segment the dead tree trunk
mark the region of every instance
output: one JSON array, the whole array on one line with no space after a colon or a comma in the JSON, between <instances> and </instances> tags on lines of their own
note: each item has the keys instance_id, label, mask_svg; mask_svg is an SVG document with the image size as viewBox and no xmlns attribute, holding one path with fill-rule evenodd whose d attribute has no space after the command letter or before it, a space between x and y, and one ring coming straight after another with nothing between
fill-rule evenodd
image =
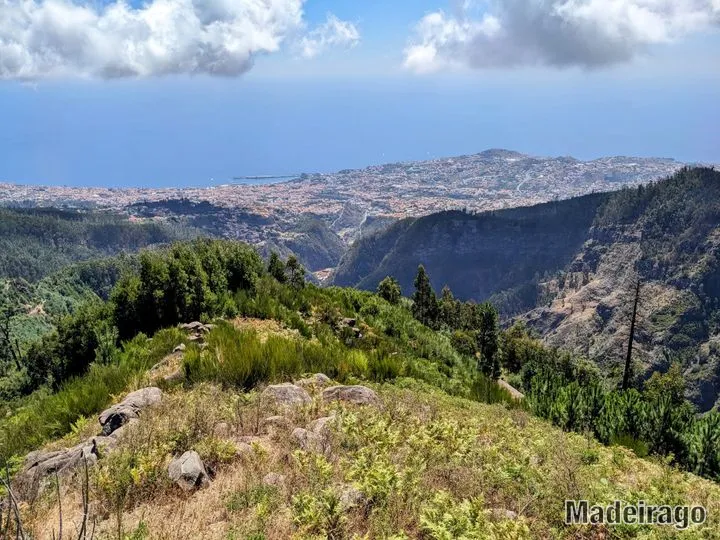
<instances>
[{"instance_id":1,"label":"dead tree trunk","mask_svg":"<svg viewBox=\"0 0 720 540\"><path fill-rule=\"evenodd\" d=\"M631 320L629 340L626 357L622 386L622 390L627 390L629 386L631 369L632 352L635 330L637 314L637 310L639 301L641 281L638 279L636 284L634 302Z\"/></svg>"}]
</instances>

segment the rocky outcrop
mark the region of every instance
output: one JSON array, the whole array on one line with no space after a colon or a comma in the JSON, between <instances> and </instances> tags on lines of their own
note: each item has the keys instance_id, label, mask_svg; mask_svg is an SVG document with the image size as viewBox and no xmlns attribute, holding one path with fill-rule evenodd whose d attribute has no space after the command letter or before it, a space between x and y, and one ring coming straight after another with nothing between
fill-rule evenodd
<instances>
[{"instance_id":1,"label":"rocky outcrop","mask_svg":"<svg viewBox=\"0 0 720 540\"><path fill-rule=\"evenodd\" d=\"M170 479L185 491L190 491L209 486L210 478L204 464L201 459L198 453L194 451L187 451L178 458L172 460L168 468L168 472Z\"/></svg>"},{"instance_id":2,"label":"rocky outcrop","mask_svg":"<svg viewBox=\"0 0 720 540\"><path fill-rule=\"evenodd\" d=\"M304 428L296 428L291 432L291 437L301 449L310 452L328 454L331 449L331 425L336 420L336 416L328 416L319 418L311 422Z\"/></svg>"},{"instance_id":3,"label":"rocky outcrop","mask_svg":"<svg viewBox=\"0 0 720 540\"><path fill-rule=\"evenodd\" d=\"M211 324L204 324L198 321L192 321L194 322L184 323L180 325L180 329L193 333L208 333L215 326Z\"/></svg>"},{"instance_id":4,"label":"rocky outcrop","mask_svg":"<svg viewBox=\"0 0 720 540\"><path fill-rule=\"evenodd\" d=\"M99 417L103 435L108 436L132 419L138 418L140 412L147 407L159 403L162 399L162 393L160 389L156 387L148 387L130 393L118 404L112 406L101 413Z\"/></svg>"},{"instance_id":5,"label":"rocky outcrop","mask_svg":"<svg viewBox=\"0 0 720 540\"><path fill-rule=\"evenodd\" d=\"M324 401L341 401L357 405L379 405L380 401L376 393L372 390L364 386L356 385L354 386L335 386L327 388L323 391L322 396Z\"/></svg>"},{"instance_id":6,"label":"rocky outcrop","mask_svg":"<svg viewBox=\"0 0 720 540\"><path fill-rule=\"evenodd\" d=\"M261 394L262 399L269 401L282 407L293 407L305 405L311 403L312 399L310 395L305 389L290 383L274 385L268 386Z\"/></svg>"},{"instance_id":7,"label":"rocky outcrop","mask_svg":"<svg viewBox=\"0 0 720 540\"><path fill-rule=\"evenodd\" d=\"M269 434L272 438L283 434L287 434L292 428L292 423L284 416L277 415L263 419L260 424L261 430L265 433Z\"/></svg>"},{"instance_id":8,"label":"rocky outcrop","mask_svg":"<svg viewBox=\"0 0 720 540\"><path fill-rule=\"evenodd\" d=\"M204 336L208 333L214 328L214 324L204 324L195 320L194 322L185 323L180 325L180 328L188 333L188 340L192 342L200 342L204 340Z\"/></svg>"},{"instance_id":9,"label":"rocky outcrop","mask_svg":"<svg viewBox=\"0 0 720 540\"><path fill-rule=\"evenodd\" d=\"M317 419L311 422L307 426L307 430L320 436L326 437L330 435L331 429L331 425L336 421L336 416L332 415L331 416L323 417Z\"/></svg>"},{"instance_id":10,"label":"rocky outcrop","mask_svg":"<svg viewBox=\"0 0 720 540\"><path fill-rule=\"evenodd\" d=\"M45 488L49 479L56 474L61 475L70 474L85 466L92 467L103 454L113 450L126 434L132 423L137 422L137 414L143 408L159 401L159 390L155 388L147 388L128 395L123 402L110 408L103 413L100 421L103 426L103 435L92 437L71 448L53 451L34 451L27 455L22 469L13 480L14 491L21 500L34 500Z\"/></svg>"},{"instance_id":11,"label":"rocky outcrop","mask_svg":"<svg viewBox=\"0 0 720 540\"><path fill-rule=\"evenodd\" d=\"M99 449L108 441L100 441L104 444L98 444L94 437L82 443L69 449L48 452L38 451L32 452L26 456L22 470L13 478L13 489L17 497L21 500L30 501L34 500L45 487L49 479L56 474L61 475L70 473L87 464L88 468L96 464L99 454Z\"/></svg>"},{"instance_id":12,"label":"rocky outcrop","mask_svg":"<svg viewBox=\"0 0 720 540\"><path fill-rule=\"evenodd\" d=\"M303 428L295 428L291 434L292 439L303 451L312 452L323 453L323 447L321 438L316 434L309 431Z\"/></svg>"}]
</instances>

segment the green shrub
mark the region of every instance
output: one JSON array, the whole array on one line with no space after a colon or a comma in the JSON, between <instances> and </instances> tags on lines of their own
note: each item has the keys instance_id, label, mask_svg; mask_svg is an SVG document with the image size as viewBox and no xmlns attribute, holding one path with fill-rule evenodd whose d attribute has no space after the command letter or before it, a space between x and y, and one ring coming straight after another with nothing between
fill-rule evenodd
<instances>
[{"instance_id":1,"label":"green shrub","mask_svg":"<svg viewBox=\"0 0 720 540\"><path fill-rule=\"evenodd\" d=\"M43 389L37 391L23 400L22 404L13 415L0 420L0 458L6 459L15 454L20 454L40 446L48 440L62 436L71 431L74 423L80 418L94 416L111 402L112 396L123 392L134 375L148 369L171 351L185 337L177 328L159 332L152 340L141 334L124 345L117 364L109 365L93 364L85 375L70 380L63 384L55 394Z\"/></svg>"},{"instance_id":2,"label":"green shrub","mask_svg":"<svg viewBox=\"0 0 720 540\"><path fill-rule=\"evenodd\" d=\"M367 359L361 351L348 351L338 343L323 345L315 342L298 340L275 335L269 336L264 342L255 331L237 329L226 323L220 323L207 336L208 349L201 351L196 347L189 347L184 357L183 366L186 378L190 382L213 381L229 386L249 389L261 382L285 381L305 373L320 372L341 380L351 375L364 377L367 373Z\"/></svg>"},{"instance_id":3,"label":"green shrub","mask_svg":"<svg viewBox=\"0 0 720 540\"><path fill-rule=\"evenodd\" d=\"M448 540L460 538L483 540L494 540L502 538L517 540L531 539L530 530L523 520L511 520L491 521L488 516L489 512L484 508L484 502L481 497L456 501L446 492L440 492L423 507L420 519L421 528L427 538L435 540Z\"/></svg>"},{"instance_id":4,"label":"green shrub","mask_svg":"<svg viewBox=\"0 0 720 540\"><path fill-rule=\"evenodd\" d=\"M368 372L370 378L378 382L383 382L395 379L403 375L404 364L402 359L396 355L392 356L384 354L378 351L371 351L369 355Z\"/></svg>"},{"instance_id":5,"label":"green shrub","mask_svg":"<svg viewBox=\"0 0 720 540\"><path fill-rule=\"evenodd\" d=\"M622 446L631 450L639 457L646 457L649 453L648 445L644 442L627 434L621 434L612 438L611 443L613 445Z\"/></svg>"},{"instance_id":6,"label":"green shrub","mask_svg":"<svg viewBox=\"0 0 720 540\"><path fill-rule=\"evenodd\" d=\"M471 396L474 400L486 403L506 403L514 406L517 402L512 396L509 391L497 384L497 382L479 372L473 380L471 391Z\"/></svg>"},{"instance_id":7,"label":"green shrub","mask_svg":"<svg viewBox=\"0 0 720 540\"><path fill-rule=\"evenodd\" d=\"M341 506L339 496L330 488L317 493L301 493L293 497L293 520L304 536L313 535L318 535L325 538L342 538L347 519Z\"/></svg>"}]
</instances>

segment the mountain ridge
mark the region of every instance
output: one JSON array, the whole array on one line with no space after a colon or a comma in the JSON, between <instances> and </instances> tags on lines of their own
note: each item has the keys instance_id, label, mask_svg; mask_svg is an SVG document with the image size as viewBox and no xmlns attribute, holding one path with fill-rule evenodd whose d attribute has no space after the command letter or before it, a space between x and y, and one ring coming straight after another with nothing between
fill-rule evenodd
<instances>
[{"instance_id":1,"label":"mountain ridge","mask_svg":"<svg viewBox=\"0 0 720 540\"><path fill-rule=\"evenodd\" d=\"M589 357L611 376L616 376L628 341L627 307L633 280L641 279L646 300L642 305L634 355L640 376L648 376L652 370L667 370L674 361L680 362L691 385L688 396L705 411L717 404L720 394L720 329L716 323L720 299L719 274L720 172L706 168L685 169L668 178L648 186L576 198L537 206L477 214L440 213L410 221L405 227L359 240L340 263L331 283L373 289L387 275L396 276L405 292L410 291L416 265L424 264L437 291L447 284L459 298L493 301L507 319L519 318L543 336L547 342ZM378 266L367 272L366 257Z\"/></svg>"}]
</instances>

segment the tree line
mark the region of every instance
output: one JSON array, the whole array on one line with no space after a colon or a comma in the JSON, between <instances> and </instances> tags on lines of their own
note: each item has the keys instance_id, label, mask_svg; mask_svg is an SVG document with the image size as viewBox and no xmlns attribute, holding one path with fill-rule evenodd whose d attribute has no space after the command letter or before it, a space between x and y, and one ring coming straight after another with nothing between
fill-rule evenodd
<instances>
[{"instance_id":1,"label":"tree line","mask_svg":"<svg viewBox=\"0 0 720 540\"><path fill-rule=\"evenodd\" d=\"M111 363L116 356L121 343L141 333L151 335L161 328L171 327L183 322L202 320L206 321L219 316L232 316L238 311L232 294L241 290L252 291L261 276L268 273L278 280L295 288L302 288L305 284L305 269L293 255L285 263L273 252L267 266L254 248L238 242L202 239L186 243L177 243L167 248L142 251L134 264L126 267L110 293L108 302L98 300L82 304L71 314L60 317L56 324L56 330L33 343L24 354L19 348L8 323L13 312L11 306L3 306L0 315L0 353L5 363L19 369L19 394L28 394L45 385L56 388L67 379L82 374L92 362Z\"/></svg>"},{"instance_id":2,"label":"tree line","mask_svg":"<svg viewBox=\"0 0 720 540\"><path fill-rule=\"evenodd\" d=\"M478 371L493 379L499 378L501 371L500 367L499 342L500 336L498 312L490 302L477 303L457 300L447 285L442 289L440 299L436 295L424 266L420 264L415 278L411 309L413 315L418 321L435 330L445 330L451 332L451 340L455 348L463 355L476 358ZM388 276L379 283L377 293L391 303L398 304L402 295L400 285L395 278Z\"/></svg>"}]
</instances>

